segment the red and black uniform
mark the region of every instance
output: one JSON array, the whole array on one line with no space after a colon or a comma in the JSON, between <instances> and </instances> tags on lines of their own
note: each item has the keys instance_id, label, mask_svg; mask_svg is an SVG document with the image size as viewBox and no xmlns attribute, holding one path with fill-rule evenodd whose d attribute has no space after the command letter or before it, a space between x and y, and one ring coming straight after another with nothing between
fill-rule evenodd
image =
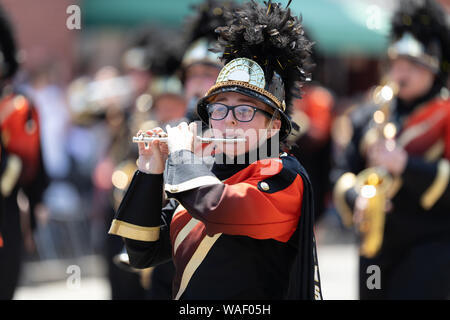
<instances>
[{"instance_id":1,"label":"red and black uniform","mask_svg":"<svg viewBox=\"0 0 450 320\"><path fill-rule=\"evenodd\" d=\"M0 243L0 299L12 299L19 278L22 256L22 248L23 244L21 224L30 224L31 230L35 228L35 220L34 211L35 207L41 200L43 192L48 184L48 179L42 161L39 128L39 120L37 111L28 99L20 94L11 94L3 97L0 102L1 126L1 133L0 190L1 204L0 231L2 239ZM28 223L20 220L19 208L17 199L19 190L22 190L29 200L30 219Z\"/></svg>"},{"instance_id":2,"label":"red and black uniform","mask_svg":"<svg viewBox=\"0 0 450 320\"><path fill-rule=\"evenodd\" d=\"M173 259L176 271L173 283L173 299L281 299L289 297L314 299L314 289L320 298L320 286L314 282L314 270L318 274L312 228L313 222L312 193L310 183L302 167L294 157L287 155L259 160L250 164L214 164L211 171L189 151L183 150L170 155L167 166L166 177L136 172L132 182L113 221L110 233L124 237L131 264L141 269ZM170 199L163 209L163 189ZM307 293L303 296L298 292L302 289ZM288 287L295 282L298 288ZM288 296L288 290L297 291ZM299 245L303 246L299 257ZM292 275L298 275L294 282Z\"/></svg>"},{"instance_id":3,"label":"red and black uniform","mask_svg":"<svg viewBox=\"0 0 450 320\"><path fill-rule=\"evenodd\" d=\"M450 267L450 103L447 90L435 85L428 94L409 104L396 98L391 105L392 122L396 124L399 131L396 141L408 152L407 165L402 175L396 180L399 188L392 199L393 210L386 215L383 243L379 253L372 259L361 257L360 272L360 291L362 299L431 298L440 299L450 297L450 277L448 271ZM366 105L356 110L351 116L354 132L352 140L345 151L344 157L339 159L338 168L342 174L346 172L358 173L366 167L362 149L362 141L371 127L371 118L375 109L373 105ZM369 290L366 285L368 275L366 271L368 265L379 265L381 272L381 290ZM352 212L357 193L351 188L340 193L340 200L347 205L348 212Z\"/></svg>"}]
</instances>

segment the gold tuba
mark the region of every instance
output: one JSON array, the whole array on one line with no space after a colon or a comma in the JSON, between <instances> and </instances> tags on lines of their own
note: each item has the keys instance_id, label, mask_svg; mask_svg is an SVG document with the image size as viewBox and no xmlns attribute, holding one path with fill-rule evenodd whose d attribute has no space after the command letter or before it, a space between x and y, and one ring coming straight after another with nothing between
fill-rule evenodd
<instances>
[{"instance_id":1,"label":"gold tuba","mask_svg":"<svg viewBox=\"0 0 450 320\"><path fill-rule=\"evenodd\" d=\"M336 206L342 217L345 225L349 226L353 225L351 212L344 206L342 194L348 189L353 188L357 194L367 200L367 206L361 221L356 228L361 237L360 254L368 258L374 257L382 247L385 221L386 204L395 194L398 181L391 176L383 167L370 167L355 175L349 172L345 173L338 181L335 186L334 195ZM367 131L362 140L359 147L362 154L366 154L368 147L383 139L386 143L387 149L395 147L395 138L397 131L396 126L389 120L391 104L397 92L397 86L392 83L386 83L388 84L377 86L373 92L373 100L377 107L372 116L372 127Z\"/></svg>"}]
</instances>

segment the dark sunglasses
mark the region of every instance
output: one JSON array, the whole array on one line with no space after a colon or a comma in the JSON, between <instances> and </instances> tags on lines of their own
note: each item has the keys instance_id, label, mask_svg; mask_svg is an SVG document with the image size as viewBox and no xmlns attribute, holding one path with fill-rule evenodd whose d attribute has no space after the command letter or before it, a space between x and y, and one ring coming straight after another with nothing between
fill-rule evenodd
<instances>
[{"instance_id":1,"label":"dark sunglasses","mask_svg":"<svg viewBox=\"0 0 450 320\"><path fill-rule=\"evenodd\" d=\"M210 119L215 120L222 120L226 118L230 110L232 110L233 115L236 120L240 122L248 122L252 121L256 113L256 112L260 112L269 118L272 118L272 114L264 110L257 108L253 106L245 105L230 106L220 103L209 103L207 107L208 114Z\"/></svg>"}]
</instances>

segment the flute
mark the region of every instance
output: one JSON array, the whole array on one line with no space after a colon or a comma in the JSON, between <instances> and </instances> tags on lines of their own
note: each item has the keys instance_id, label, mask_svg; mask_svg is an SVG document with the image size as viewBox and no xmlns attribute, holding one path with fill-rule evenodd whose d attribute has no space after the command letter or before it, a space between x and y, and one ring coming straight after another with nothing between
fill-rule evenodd
<instances>
[{"instance_id":1,"label":"flute","mask_svg":"<svg viewBox=\"0 0 450 320\"><path fill-rule=\"evenodd\" d=\"M244 142L247 140L244 138L215 138L211 137L211 138L196 136L196 139L203 143L207 143L218 142L229 143ZM168 138L167 137L149 136L139 135L141 136L137 136L133 137L133 143L147 142L151 142L155 140L155 139L159 139L162 142L167 142Z\"/></svg>"}]
</instances>

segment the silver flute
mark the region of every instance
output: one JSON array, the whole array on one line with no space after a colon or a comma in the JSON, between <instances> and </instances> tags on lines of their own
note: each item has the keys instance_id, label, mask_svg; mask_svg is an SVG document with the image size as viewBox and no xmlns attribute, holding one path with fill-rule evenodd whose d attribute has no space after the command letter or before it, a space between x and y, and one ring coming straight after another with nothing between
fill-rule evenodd
<instances>
[{"instance_id":1,"label":"silver flute","mask_svg":"<svg viewBox=\"0 0 450 320\"><path fill-rule=\"evenodd\" d=\"M196 136L197 140L203 143L207 143L218 142L229 143L244 142L247 140L244 138L215 138L211 137L211 138ZM152 136L140 135L141 136L137 136L133 137L133 143L147 142L151 142L157 139L161 141L162 142L167 142L168 138L167 136L163 137L156 136Z\"/></svg>"}]
</instances>

